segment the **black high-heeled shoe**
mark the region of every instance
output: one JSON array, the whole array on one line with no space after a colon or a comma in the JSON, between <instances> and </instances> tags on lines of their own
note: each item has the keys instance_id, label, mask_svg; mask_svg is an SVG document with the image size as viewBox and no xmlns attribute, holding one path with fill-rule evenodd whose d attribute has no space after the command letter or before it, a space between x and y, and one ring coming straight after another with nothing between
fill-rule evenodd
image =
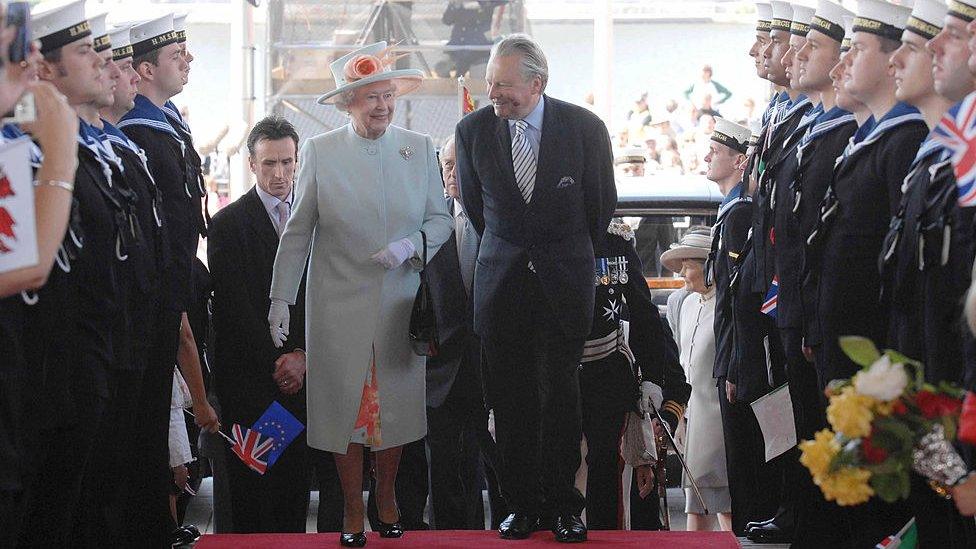
<instances>
[{"instance_id":1,"label":"black high-heeled shoe","mask_svg":"<svg viewBox=\"0 0 976 549\"><path fill-rule=\"evenodd\" d=\"M404 532L402 524L399 520L391 524L377 519L377 530L381 538L399 538L403 536Z\"/></svg>"},{"instance_id":2,"label":"black high-heeled shoe","mask_svg":"<svg viewBox=\"0 0 976 549\"><path fill-rule=\"evenodd\" d=\"M366 545L367 539L364 532L350 533L342 532L340 538L340 544L344 547L363 547Z\"/></svg>"}]
</instances>

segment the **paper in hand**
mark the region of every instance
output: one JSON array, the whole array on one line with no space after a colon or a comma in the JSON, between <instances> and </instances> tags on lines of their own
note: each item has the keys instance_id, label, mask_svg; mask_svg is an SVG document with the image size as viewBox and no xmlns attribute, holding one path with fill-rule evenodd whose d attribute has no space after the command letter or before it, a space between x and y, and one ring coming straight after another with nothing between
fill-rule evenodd
<instances>
[{"instance_id":1,"label":"paper in hand","mask_svg":"<svg viewBox=\"0 0 976 549\"><path fill-rule=\"evenodd\" d=\"M0 145L0 273L7 272L36 265L38 261L37 236L35 219L33 179L30 163L30 140L26 137L8 141Z\"/></svg>"},{"instance_id":2,"label":"paper in hand","mask_svg":"<svg viewBox=\"0 0 976 549\"><path fill-rule=\"evenodd\" d=\"M797 445L797 436L795 426L793 409L788 384L783 385L764 396L751 403L752 408L760 426L763 436L765 448L765 457L766 463Z\"/></svg>"}]
</instances>

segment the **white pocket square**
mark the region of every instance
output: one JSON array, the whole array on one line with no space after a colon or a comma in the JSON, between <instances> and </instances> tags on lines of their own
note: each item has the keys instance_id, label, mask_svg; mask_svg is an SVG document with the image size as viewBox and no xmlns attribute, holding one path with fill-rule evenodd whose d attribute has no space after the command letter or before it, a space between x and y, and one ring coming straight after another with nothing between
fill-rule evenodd
<instances>
[{"instance_id":1,"label":"white pocket square","mask_svg":"<svg viewBox=\"0 0 976 549\"><path fill-rule=\"evenodd\" d=\"M557 189L561 189L564 188L569 187L575 184L575 180L569 176L565 176L560 179L557 185Z\"/></svg>"}]
</instances>

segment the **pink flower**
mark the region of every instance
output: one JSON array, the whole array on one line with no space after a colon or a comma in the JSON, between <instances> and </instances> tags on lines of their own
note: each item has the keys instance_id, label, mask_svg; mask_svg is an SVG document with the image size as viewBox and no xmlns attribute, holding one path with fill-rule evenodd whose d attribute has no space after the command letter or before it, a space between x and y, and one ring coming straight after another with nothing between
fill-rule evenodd
<instances>
[{"instance_id":1,"label":"pink flower","mask_svg":"<svg viewBox=\"0 0 976 549\"><path fill-rule=\"evenodd\" d=\"M344 69L344 73L348 82L355 81L372 75L381 71L382 63L380 59L372 55L359 55L346 62Z\"/></svg>"}]
</instances>

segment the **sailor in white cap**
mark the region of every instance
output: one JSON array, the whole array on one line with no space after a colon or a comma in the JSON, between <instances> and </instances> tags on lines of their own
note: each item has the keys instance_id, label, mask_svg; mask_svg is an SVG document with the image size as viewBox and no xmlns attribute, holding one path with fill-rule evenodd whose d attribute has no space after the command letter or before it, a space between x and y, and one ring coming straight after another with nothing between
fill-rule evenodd
<instances>
[{"instance_id":1,"label":"sailor in white cap","mask_svg":"<svg viewBox=\"0 0 976 549\"><path fill-rule=\"evenodd\" d=\"M974 25L973 21L976 14L976 0L965 2L958 0L952 0L945 11L944 20L934 23L934 27L942 27L937 35L929 41L928 46L934 56L933 74L935 81L935 89L941 95L954 102L959 102L973 90L973 70L968 70L976 66L968 42L972 40L974 35L971 31ZM934 12L931 17L937 16Z\"/></svg>"},{"instance_id":2,"label":"sailor in white cap","mask_svg":"<svg viewBox=\"0 0 976 549\"><path fill-rule=\"evenodd\" d=\"M180 364L195 370L199 357L186 313L194 298L192 265L200 235L206 230L201 199L205 196L194 151L185 136L170 121L161 108L168 100L182 91L187 64L182 54L171 14L134 25L129 32L134 67L139 77L134 107L119 120L117 127L145 153L152 178L164 200L158 203L159 216L168 238L167 263L159 273L160 287L160 307L142 386L143 394L142 422L145 427L143 435L144 456L131 489L132 497L129 507L141 511L131 519L138 524L132 529L155 543L169 543L173 526L168 507L169 487L172 483L167 450L173 365L180 354ZM220 425L216 414L204 398L193 395L196 423L211 432ZM124 542L136 545L145 543L141 538Z\"/></svg>"},{"instance_id":3,"label":"sailor in white cap","mask_svg":"<svg viewBox=\"0 0 976 549\"><path fill-rule=\"evenodd\" d=\"M37 303L28 319L24 332L37 335L31 346L36 349L34 371L45 373L37 377L26 399L35 402L37 428L31 432L32 464L37 468L27 489L25 518L19 541L22 546L71 546L91 542L78 524L83 480L95 475L92 454L97 445L114 372L128 352L129 341L116 320L121 316L123 265L132 240L127 213L115 184L121 175L102 150L89 123L79 116L77 168L72 185L75 207L62 248L60 265L37 294ZM101 58L94 52L91 26L85 15L84 2L79 0L31 16L31 39L40 41L43 59L38 66L38 76L56 87L79 115L105 92Z\"/></svg>"},{"instance_id":4,"label":"sailor in white cap","mask_svg":"<svg viewBox=\"0 0 976 549\"><path fill-rule=\"evenodd\" d=\"M181 52L186 62L186 70L183 76L183 81L184 85L188 83L188 76L190 69L190 65L194 59L193 55L189 51L187 44L186 22L188 15L187 13L178 13L173 15L173 21L174 29L177 34L177 42L181 48ZM165 114L187 134L191 133L188 125L181 115L179 110L172 101L167 101L162 108Z\"/></svg>"},{"instance_id":5,"label":"sailor in white cap","mask_svg":"<svg viewBox=\"0 0 976 549\"><path fill-rule=\"evenodd\" d=\"M810 7L796 3L793 6L793 14L791 22L791 29L790 46L784 54L782 61L787 77L790 81L790 87L799 91L799 79L798 68L795 64L795 55L802 47L806 45L807 35L810 30L815 10ZM815 104L819 101L819 97L811 97Z\"/></svg>"},{"instance_id":6,"label":"sailor in white cap","mask_svg":"<svg viewBox=\"0 0 976 549\"><path fill-rule=\"evenodd\" d=\"M816 314L820 324L819 339L815 333L812 341L818 375L822 383L851 377L859 368L840 349L838 341L841 335L860 335L886 346L888 339L887 320L889 316L888 303L880 300L881 280L878 271L878 258L890 220L897 212L901 198L901 185L928 129L918 109L897 100L889 56L898 46L912 9L877 0L860 0L853 25L854 34L851 53L845 58L849 77L845 84L847 91L869 107L873 121L859 129L839 160L826 196L820 205L821 216L807 241L823 254L816 271L820 287ZM845 509L857 526L852 534L856 546L869 546L886 536L889 530L897 531L909 518L879 501L872 501L869 506L879 505L877 510L856 518Z\"/></svg>"},{"instance_id":7,"label":"sailor in white cap","mask_svg":"<svg viewBox=\"0 0 976 549\"><path fill-rule=\"evenodd\" d=\"M766 70L763 62L762 51L769 42L771 29L772 11L771 5L767 2L756 2L757 22L755 32L755 40L749 51L749 55L753 58L758 78L766 79Z\"/></svg>"},{"instance_id":8,"label":"sailor in white cap","mask_svg":"<svg viewBox=\"0 0 976 549\"><path fill-rule=\"evenodd\" d=\"M971 243L973 208L960 207L956 179L946 151L930 134L919 150L903 186L904 195L882 248L883 297L892 303L888 346L926 363L925 378L927 383L958 382L974 364L966 349L964 327L958 324L974 258ZM931 130L956 101L937 92L940 87L952 94L967 94L973 90L972 78L966 67L966 56L958 55L965 21L947 13L946 4L935 0L917 0L902 39L902 46L893 56L899 99L916 106L922 113ZM962 547L976 544L976 526L971 519L964 519L951 502L922 485L914 486L908 500L915 513L920 547ZM949 32L939 32L950 20L956 28ZM936 70L934 86L932 51L935 55ZM931 52L923 49L928 40Z\"/></svg>"}]
</instances>

